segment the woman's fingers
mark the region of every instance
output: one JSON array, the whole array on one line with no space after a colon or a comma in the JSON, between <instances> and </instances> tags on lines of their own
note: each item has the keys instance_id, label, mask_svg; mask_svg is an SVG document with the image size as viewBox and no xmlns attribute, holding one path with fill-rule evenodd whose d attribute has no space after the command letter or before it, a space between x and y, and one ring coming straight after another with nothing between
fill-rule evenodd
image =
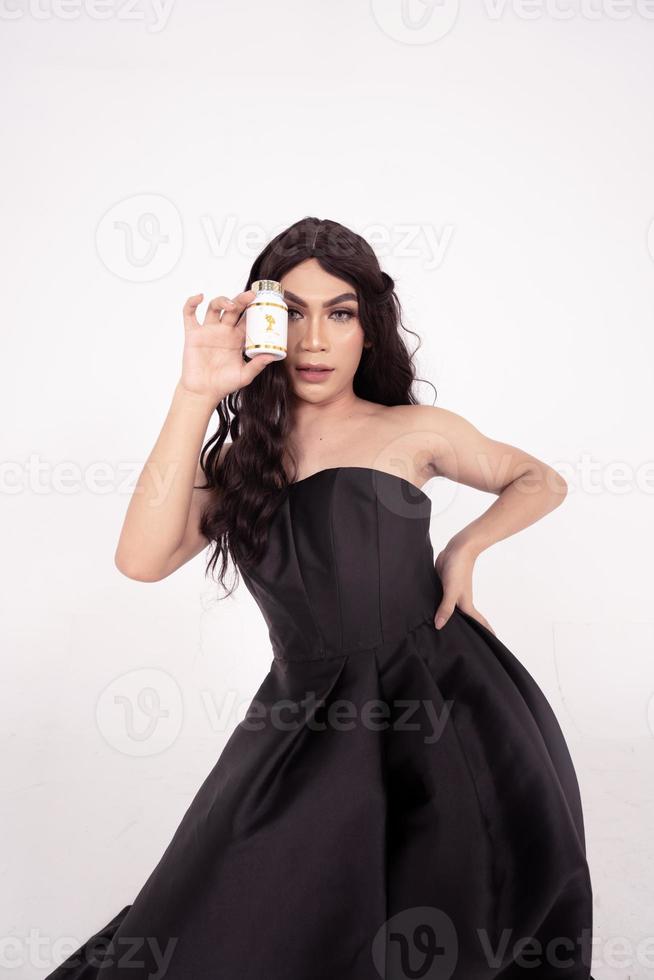
<instances>
[{"instance_id":1,"label":"woman's fingers","mask_svg":"<svg viewBox=\"0 0 654 980\"><path fill-rule=\"evenodd\" d=\"M202 301L204 293L200 293L188 298L185 303L183 309L183 319L185 328L190 329L194 327L198 327L199 323L197 319L196 312L197 308Z\"/></svg>"},{"instance_id":2,"label":"woman's fingers","mask_svg":"<svg viewBox=\"0 0 654 980\"><path fill-rule=\"evenodd\" d=\"M235 326L244 313L246 308L252 301L256 294L253 290L248 290L238 294L232 298L232 304L229 309L224 312L221 318L221 323L231 327ZM244 327L244 315L242 322Z\"/></svg>"},{"instance_id":3,"label":"woman's fingers","mask_svg":"<svg viewBox=\"0 0 654 980\"><path fill-rule=\"evenodd\" d=\"M273 355L267 355L261 354L254 357L249 361L243 363L242 371L243 385L247 385L269 364L278 359Z\"/></svg>"},{"instance_id":4,"label":"woman's fingers","mask_svg":"<svg viewBox=\"0 0 654 980\"><path fill-rule=\"evenodd\" d=\"M436 612L434 620L435 627L438 629L442 628L450 617L455 607L455 601L447 596L444 596Z\"/></svg>"},{"instance_id":5,"label":"woman's fingers","mask_svg":"<svg viewBox=\"0 0 654 980\"><path fill-rule=\"evenodd\" d=\"M232 300L225 296L218 296L210 301L203 321L203 325L209 325L221 323L221 315L223 310L228 311L233 308L234 305Z\"/></svg>"},{"instance_id":6,"label":"woman's fingers","mask_svg":"<svg viewBox=\"0 0 654 980\"><path fill-rule=\"evenodd\" d=\"M256 294L253 290L247 290L230 299L224 295L217 296L209 302L203 321L202 326L223 325L232 327L236 325L247 307ZM197 307L202 300L204 294L197 294L188 299L184 306L184 320L187 328L200 326L196 314Z\"/></svg>"}]
</instances>

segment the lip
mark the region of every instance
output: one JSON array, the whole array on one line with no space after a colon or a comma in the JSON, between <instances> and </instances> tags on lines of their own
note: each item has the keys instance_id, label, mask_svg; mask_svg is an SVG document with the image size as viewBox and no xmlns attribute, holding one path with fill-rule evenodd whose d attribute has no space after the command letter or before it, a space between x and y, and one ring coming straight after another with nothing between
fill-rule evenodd
<instances>
[{"instance_id":1,"label":"lip","mask_svg":"<svg viewBox=\"0 0 654 980\"><path fill-rule=\"evenodd\" d=\"M331 374L334 369L326 365L316 364L305 365L297 365L296 370L302 379L312 383L324 381Z\"/></svg>"}]
</instances>

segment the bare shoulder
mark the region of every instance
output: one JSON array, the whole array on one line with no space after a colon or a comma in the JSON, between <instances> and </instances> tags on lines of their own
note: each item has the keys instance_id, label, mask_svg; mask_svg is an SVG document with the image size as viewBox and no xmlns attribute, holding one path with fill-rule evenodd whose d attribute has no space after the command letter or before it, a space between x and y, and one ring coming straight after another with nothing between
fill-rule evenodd
<instances>
[{"instance_id":1,"label":"bare shoulder","mask_svg":"<svg viewBox=\"0 0 654 980\"><path fill-rule=\"evenodd\" d=\"M436 432L445 431L457 424L458 420L466 421L463 417L452 411L440 406L420 404L405 404L389 407L388 411L396 418L397 424L411 427L424 426L427 430Z\"/></svg>"},{"instance_id":2,"label":"bare shoulder","mask_svg":"<svg viewBox=\"0 0 654 980\"><path fill-rule=\"evenodd\" d=\"M420 404L391 406L387 410L387 417L396 435L404 435L418 448L425 452L436 452L448 442L457 441L474 432L478 432L475 426L461 415L442 407Z\"/></svg>"},{"instance_id":3,"label":"bare shoulder","mask_svg":"<svg viewBox=\"0 0 654 980\"><path fill-rule=\"evenodd\" d=\"M510 482L530 471L544 475L560 490L564 488L565 481L554 469L525 450L484 433L471 421L460 414L441 406L418 405L393 406L393 419L421 457L432 475L444 477L485 491L500 493Z\"/></svg>"}]
</instances>

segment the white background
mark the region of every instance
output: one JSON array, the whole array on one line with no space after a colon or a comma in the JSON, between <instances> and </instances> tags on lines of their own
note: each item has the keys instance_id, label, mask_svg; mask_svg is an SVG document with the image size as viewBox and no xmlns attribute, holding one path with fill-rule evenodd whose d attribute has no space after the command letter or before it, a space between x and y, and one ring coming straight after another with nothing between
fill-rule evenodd
<instances>
[{"instance_id":1,"label":"white background","mask_svg":"<svg viewBox=\"0 0 654 980\"><path fill-rule=\"evenodd\" d=\"M581 786L594 897L596 980L637 980L654 975L654 954L637 945L652 935L654 705L652 586L652 320L654 289L654 131L654 4L611 3L435 4L390 2L200 2L97 6L8 0L2 8L3 152L2 499L2 873L0 974L37 979L134 899L271 663L266 626L242 583L234 598L220 602L201 555L164 582L144 585L121 576L112 560L131 487L159 432L180 370L183 302L193 293L234 295L243 289L252 261L272 235L307 214L339 221L368 238L396 284L408 326L421 335L417 372L437 387L436 403L464 415L489 436L520 446L559 469L571 487L563 507L480 556L475 575L475 604L544 689L566 734ZM435 552L495 498L468 488L434 483L432 537ZM420 400L432 403L432 388L420 386Z\"/></svg>"}]
</instances>

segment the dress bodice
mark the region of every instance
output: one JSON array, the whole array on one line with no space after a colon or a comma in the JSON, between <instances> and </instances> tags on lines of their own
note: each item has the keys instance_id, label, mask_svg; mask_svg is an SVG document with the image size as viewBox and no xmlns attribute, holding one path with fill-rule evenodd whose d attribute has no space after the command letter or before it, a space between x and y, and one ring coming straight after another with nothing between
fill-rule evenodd
<instances>
[{"instance_id":1,"label":"dress bodice","mask_svg":"<svg viewBox=\"0 0 654 980\"><path fill-rule=\"evenodd\" d=\"M442 591L429 534L431 499L408 480L387 472L363 467L342 466L325 469L290 485L269 526L267 550L258 565L238 569L267 622L274 657L284 660L309 660L340 656L399 638L419 623L434 616Z\"/></svg>"}]
</instances>

